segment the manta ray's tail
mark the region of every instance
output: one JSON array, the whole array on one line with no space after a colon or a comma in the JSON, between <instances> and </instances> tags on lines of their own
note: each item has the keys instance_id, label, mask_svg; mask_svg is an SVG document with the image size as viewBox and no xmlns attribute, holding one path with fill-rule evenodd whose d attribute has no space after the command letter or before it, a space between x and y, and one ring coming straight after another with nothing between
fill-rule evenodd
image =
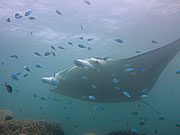
<instances>
[{"instance_id":1,"label":"manta ray's tail","mask_svg":"<svg viewBox=\"0 0 180 135\"><path fill-rule=\"evenodd\" d=\"M142 103L148 106L155 112L159 115L160 115L160 112L155 108L153 106L146 102L141 100L141 104Z\"/></svg>"}]
</instances>

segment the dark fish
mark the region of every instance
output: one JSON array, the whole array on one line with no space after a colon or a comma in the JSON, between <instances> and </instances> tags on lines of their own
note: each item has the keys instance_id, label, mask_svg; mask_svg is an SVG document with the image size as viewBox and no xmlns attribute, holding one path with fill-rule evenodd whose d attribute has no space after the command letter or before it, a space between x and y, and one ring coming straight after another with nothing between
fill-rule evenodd
<instances>
[{"instance_id":1,"label":"dark fish","mask_svg":"<svg viewBox=\"0 0 180 135\"><path fill-rule=\"evenodd\" d=\"M175 124L176 127L180 128L180 124Z\"/></svg>"},{"instance_id":2,"label":"dark fish","mask_svg":"<svg viewBox=\"0 0 180 135\"><path fill-rule=\"evenodd\" d=\"M168 118L163 117L159 117L159 120L165 120L170 121L170 119Z\"/></svg>"},{"instance_id":3,"label":"dark fish","mask_svg":"<svg viewBox=\"0 0 180 135\"><path fill-rule=\"evenodd\" d=\"M58 48L62 49L66 49L64 47L60 46L58 46Z\"/></svg>"},{"instance_id":4,"label":"dark fish","mask_svg":"<svg viewBox=\"0 0 180 135\"><path fill-rule=\"evenodd\" d=\"M15 74L18 76L22 74L23 73L19 72Z\"/></svg>"},{"instance_id":5,"label":"dark fish","mask_svg":"<svg viewBox=\"0 0 180 135\"><path fill-rule=\"evenodd\" d=\"M145 122L140 122L139 124L140 126L144 126L145 124Z\"/></svg>"},{"instance_id":6,"label":"dark fish","mask_svg":"<svg viewBox=\"0 0 180 135\"><path fill-rule=\"evenodd\" d=\"M19 59L17 55L12 55L9 57Z\"/></svg>"},{"instance_id":7,"label":"dark fish","mask_svg":"<svg viewBox=\"0 0 180 135\"><path fill-rule=\"evenodd\" d=\"M10 18L8 17L6 21L9 22L10 22Z\"/></svg>"},{"instance_id":8,"label":"dark fish","mask_svg":"<svg viewBox=\"0 0 180 135\"><path fill-rule=\"evenodd\" d=\"M83 40L83 37L78 38L82 40Z\"/></svg>"},{"instance_id":9,"label":"dark fish","mask_svg":"<svg viewBox=\"0 0 180 135\"><path fill-rule=\"evenodd\" d=\"M36 18L31 16L30 18L29 16L29 20L35 20Z\"/></svg>"},{"instance_id":10,"label":"dark fish","mask_svg":"<svg viewBox=\"0 0 180 135\"><path fill-rule=\"evenodd\" d=\"M7 93L12 93L12 87L5 82L5 84L1 84L7 88L5 89L9 92Z\"/></svg>"},{"instance_id":11,"label":"dark fish","mask_svg":"<svg viewBox=\"0 0 180 135\"><path fill-rule=\"evenodd\" d=\"M123 43L123 40L118 38L113 40L115 40L115 41L119 43Z\"/></svg>"},{"instance_id":12,"label":"dark fish","mask_svg":"<svg viewBox=\"0 0 180 135\"><path fill-rule=\"evenodd\" d=\"M22 111L22 109L19 109L19 113L23 112Z\"/></svg>"},{"instance_id":13,"label":"dark fish","mask_svg":"<svg viewBox=\"0 0 180 135\"><path fill-rule=\"evenodd\" d=\"M138 104L139 109L140 108L140 104Z\"/></svg>"},{"instance_id":14,"label":"dark fish","mask_svg":"<svg viewBox=\"0 0 180 135\"><path fill-rule=\"evenodd\" d=\"M81 26L81 30L83 30L84 29L82 25Z\"/></svg>"},{"instance_id":15,"label":"dark fish","mask_svg":"<svg viewBox=\"0 0 180 135\"><path fill-rule=\"evenodd\" d=\"M20 13L16 13L15 16L16 19L19 19L23 17Z\"/></svg>"},{"instance_id":16,"label":"dark fish","mask_svg":"<svg viewBox=\"0 0 180 135\"><path fill-rule=\"evenodd\" d=\"M88 0L84 0L84 1L87 5L91 5L91 4Z\"/></svg>"},{"instance_id":17,"label":"dark fish","mask_svg":"<svg viewBox=\"0 0 180 135\"><path fill-rule=\"evenodd\" d=\"M1 62L1 65L4 65L4 62Z\"/></svg>"},{"instance_id":18,"label":"dark fish","mask_svg":"<svg viewBox=\"0 0 180 135\"><path fill-rule=\"evenodd\" d=\"M79 44L78 47L82 48L86 48L86 46L82 44Z\"/></svg>"},{"instance_id":19,"label":"dark fish","mask_svg":"<svg viewBox=\"0 0 180 135\"><path fill-rule=\"evenodd\" d=\"M33 98L37 98L37 95L35 94L33 94Z\"/></svg>"},{"instance_id":20,"label":"dark fish","mask_svg":"<svg viewBox=\"0 0 180 135\"><path fill-rule=\"evenodd\" d=\"M51 54L50 52L45 52L45 54L43 55L47 56Z\"/></svg>"},{"instance_id":21,"label":"dark fish","mask_svg":"<svg viewBox=\"0 0 180 135\"><path fill-rule=\"evenodd\" d=\"M46 98L44 97L39 98L42 100L46 100Z\"/></svg>"},{"instance_id":22,"label":"dark fish","mask_svg":"<svg viewBox=\"0 0 180 135\"><path fill-rule=\"evenodd\" d=\"M73 43L72 42L68 42L69 45L73 45Z\"/></svg>"},{"instance_id":23,"label":"dark fish","mask_svg":"<svg viewBox=\"0 0 180 135\"><path fill-rule=\"evenodd\" d=\"M24 78L28 76L28 74L24 74L23 76Z\"/></svg>"},{"instance_id":24,"label":"dark fish","mask_svg":"<svg viewBox=\"0 0 180 135\"><path fill-rule=\"evenodd\" d=\"M53 50L56 50L54 46L52 44L51 47Z\"/></svg>"},{"instance_id":25,"label":"dark fish","mask_svg":"<svg viewBox=\"0 0 180 135\"><path fill-rule=\"evenodd\" d=\"M32 31L31 34L32 36Z\"/></svg>"},{"instance_id":26,"label":"dark fish","mask_svg":"<svg viewBox=\"0 0 180 135\"><path fill-rule=\"evenodd\" d=\"M93 119L94 120L96 120L94 116Z\"/></svg>"},{"instance_id":27,"label":"dark fish","mask_svg":"<svg viewBox=\"0 0 180 135\"><path fill-rule=\"evenodd\" d=\"M138 114L138 112L132 112L132 116L133 115L137 116Z\"/></svg>"},{"instance_id":28,"label":"dark fish","mask_svg":"<svg viewBox=\"0 0 180 135\"><path fill-rule=\"evenodd\" d=\"M154 133L157 134L159 132L156 130L154 130Z\"/></svg>"},{"instance_id":29,"label":"dark fish","mask_svg":"<svg viewBox=\"0 0 180 135\"><path fill-rule=\"evenodd\" d=\"M25 16L28 16L33 12L29 10L29 12L28 10L25 14Z\"/></svg>"},{"instance_id":30,"label":"dark fish","mask_svg":"<svg viewBox=\"0 0 180 135\"><path fill-rule=\"evenodd\" d=\"M17 88L16 92L18 93L19 91Z\"/></svg>"},{"instance_id":31,"label":"dark fish","mask_svg":"<svg viewBox=\"0 0 180 135\"><path fill-rule=\"evenodd\" d=\"M88 50L91 50L90 46L89 48L88 46Z\"/></svg>"},{"instance_id":32,"label":"dark fish","mask_svg":"<svg viewBox=\"0 0 180 135\"><path fill-rule=\"evenodd\" d=\"M52 55L55 56L57 55L52 51Z\"/></svg>"},{"instance_id":33,"label":"dark fish","mask_svg":"<svg viewBox=\"0 0 180 135\"><path fill-rule=\"evenodd\" d=\"M42 55L38 52L34 52L35 55L40 56Z\"/></svg>"},{"instance_id":34,"label":"dark fish","mask_svg":"<svg viewBox=\"0 0 180 135\"><path fill-rule=\"evenodd\" d=\"M42 108L40 105L39 109L41 110Z\"/></svg>"},{"instance_id":35,"label":"dark fish","mask_svg":"<svg viewBox=\"0 0 180 135\"><path fill-rule=\"evenodd\" d=\"M75 125L74 128L79 128L79 125Z\"/></svg>"},{"instance_id":36,"label":"dark fish","mask_svg":"<svg viewBox=\"0 0 180 135\"><path fill-rule=\"evenodd\" d=\"M86 40L88 41L92 41L94 39L90 38L88 39Z\"/></svg>"},{"instance_id":37,"label":"dark fish","mask_svg":"<svg viewBox=\"0 0 180 135\"><path fill-rule=\"evenodd\" d=\"M154 40L150 41L155 44L158 43L158 42Z\"/></svg>"},{"instance_id":38,"label":"dark fish","mask_svg":"<svg viewBox=\"0 0 180 135\"><path fill-rule=\"evenodd\" d=\"M69 116L65 119L70 120L72 118Z\"/></svg>"},{"instance_id":39,"label":"dark fish","mask_svg":"<svg viewBox=\"0 0 180 135\"><path fill-rule=\"evenodd\" d=\"M69 101L68 104L72 104L72 101Z\"/></svg>"},{"instance_id":40,"label":"dark fish","mask_svg":"<svg viewBox=\"0 0 180 135\"><path fill-rule=\"evenodd\" d=\"M58 10L56 10L56 12L58 15L62 15L62 13Z\"/></svg>"}]
</instances>

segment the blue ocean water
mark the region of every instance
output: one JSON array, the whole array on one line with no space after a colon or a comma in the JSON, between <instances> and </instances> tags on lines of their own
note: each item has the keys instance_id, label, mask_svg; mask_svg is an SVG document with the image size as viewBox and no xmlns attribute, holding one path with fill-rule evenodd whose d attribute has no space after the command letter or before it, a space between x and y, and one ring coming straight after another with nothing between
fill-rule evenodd
<instances>
[{"instance_id":1,"label":"blue ocean water","mask_svg":"<svg viewBox=\"0 0 180 135\"><path fill-rule=\"evenodd\" d=\"M151 105L159 111L162 115L157 115L151 108L139 102L117 103L99 103L87 102L48 91L56 87L42 83L41 78L45 76L51 76L55 73L73 66L73 61L79 58L83 59L93 57L108 57L120 59L131 57L137 55L137 49L142 53L158 48L179 38L180 36L180 1L158 0L151 0L147 2L146 0L89 0L90 6L82 0L54 0L50 1L36 0L8 0L0 2L0 72L1 77L0 84L6 82L13 87L13 93L8 93L3 85L0 86L0 109L6 109L11 110L14 114L16 119L20 120L25 119L46 120L59 122L67 135L79 135L93 131L97 135L103 135L110 131L137 129L142 133L149 135L155 134L153 130L157 130L159 135L180 135L180 129L174 125L180 122L180 97L179 85L180 77L176 73L180 68L179 64L180 60L180 53L172 60L161 74L150 94L150 98L143 100ZM140 117L146 117L149 119L145 126L139 126ZM11 74L15 74L19 72L23 73L17 77L20 79L16 81L11 78ZM56 55L44 56L44 52L51 52L52 50ZM91 49L77 47L79 43L91 48ZM163 120L159 120L159 116L167 117L171 121ZM14 18L16 13L20 13L22 17L18 19ZM28 66L32 72L27 72L23 66ZM114 39L122 39L123 43L116 42ZM32 11L29 16L23 15L28 11ZM51 99L43 100L39 99L42 97L48 98L49 95ZM33 52L39 52L42 56L36 56ZM138 112L138 116L132 115L132 112ZM42 68L35 67L35 64L40 64ZM57 50L51 49L52 44ZM59 45L66 49L57 48ZM10 56L17 55L18 59ZM152 44L152 40L159 42ZM28 18L34 16L34 20ZM35 99L33 93L38 96ZM10 22L6 21L9 16ZM75 124L80 127L74 128ZM27 78L22 76L28 74ZM57 14L57 10L62 14ZM68 42L74 43L72 46ZM114 117L117 121L112 121ZM99 108L98 112L95 107ZM55 97L57 101L53 100Z\"/></svg>"}]
</instances>

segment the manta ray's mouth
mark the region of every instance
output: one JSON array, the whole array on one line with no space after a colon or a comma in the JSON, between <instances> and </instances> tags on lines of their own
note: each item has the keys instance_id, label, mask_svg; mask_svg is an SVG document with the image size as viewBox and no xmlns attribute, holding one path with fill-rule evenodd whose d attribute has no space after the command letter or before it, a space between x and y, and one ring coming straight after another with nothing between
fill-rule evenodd
<instances>
[{"instance_id":1,"label":"manta ray's mouth","mask_svg":"<svg viewBox=\"0 0 180 135\"><path fill-rule=\"evenodd\" d=\"M41 81L48 84L55 86L56 86L56 84L54 80L53 81L53 77L45 77L41 78Z\"/></svg>"}]
</instances>

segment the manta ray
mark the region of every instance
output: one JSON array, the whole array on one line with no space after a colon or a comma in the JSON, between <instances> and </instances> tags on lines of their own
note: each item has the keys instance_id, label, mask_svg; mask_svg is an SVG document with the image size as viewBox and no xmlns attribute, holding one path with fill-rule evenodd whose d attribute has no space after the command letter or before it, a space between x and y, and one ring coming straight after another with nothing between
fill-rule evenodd
<instances>
[{"instance_id":1,"label":"manta ray","mask_svg":"<svg viewBox=\"0 0 180 135\"><path fill-rule=\"evenodd\" d=\"M152 90L157 80L162 72L168 64L176 55L180 49L180 39L177 40L157 49L141 54L135 56L130 58L120 59L114 59L106 57L104 58L100 58L96 57L84 59L78 59L74 61L75 66L54 74L54 76L50 77L43 77L41 80L46 83L56 86L57 88L51 91L68 96L74 98L91 102L102 103L111 103L124 102L141 101L144 97L148 97L149 92Z\"/></svg>"}]
</instances>

